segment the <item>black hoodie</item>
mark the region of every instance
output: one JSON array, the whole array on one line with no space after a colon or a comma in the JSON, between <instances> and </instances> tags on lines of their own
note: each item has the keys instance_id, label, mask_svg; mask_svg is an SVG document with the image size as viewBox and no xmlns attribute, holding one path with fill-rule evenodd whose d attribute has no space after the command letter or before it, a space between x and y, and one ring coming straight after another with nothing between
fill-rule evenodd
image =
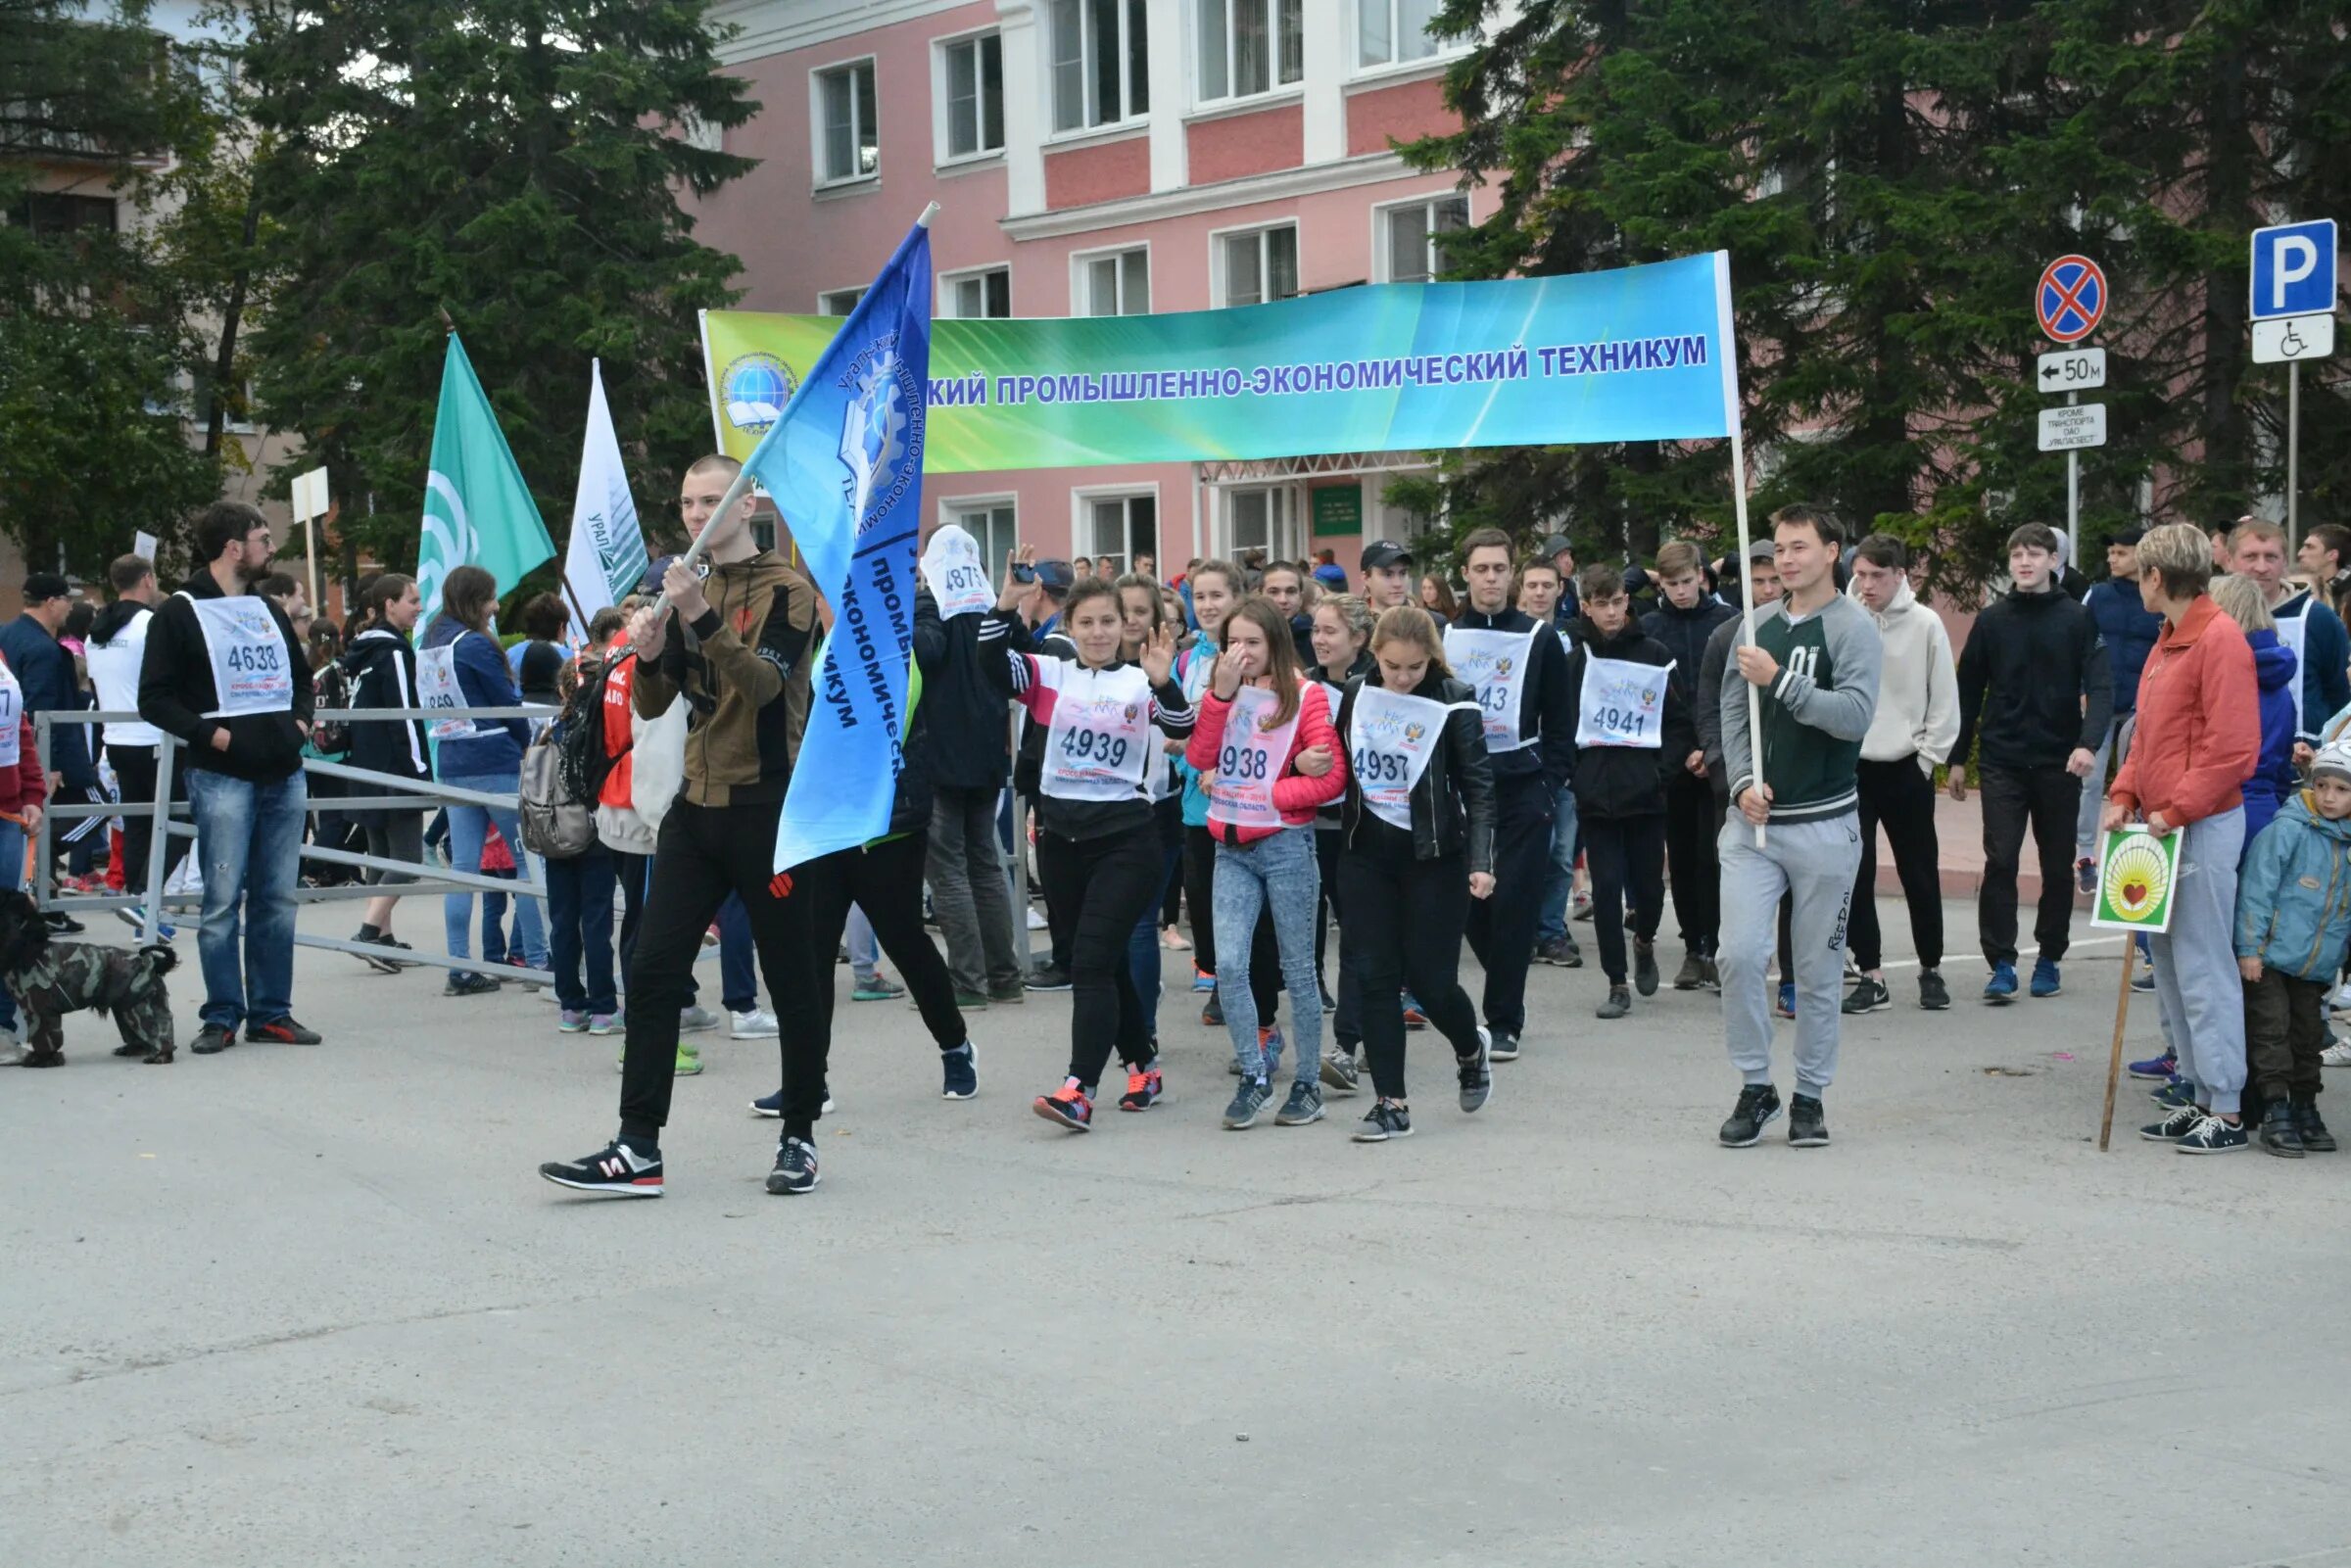
<instances>
[{"instance_id":1,"label":"black hoodie","mask_svg":"<svg viewBox=\"0 0 2351 1568\"><path fill-rule=\"evenodd\" d=\"M1970 746L1980 737L1982 766L2019 769L2062 766L2077 748L2094 751L2106 733L2112 710L2113 673L2098 627L2090 612L2067 594L2053 591L2012 593L1993 602L1977 619L1956 664L1961 727L1949 758L1955 764L1970 763Z\"/></svg>"},{"instance_id":2,"label":"black hoodie","mask_svg":"<svg viewBox=\"0 0 2351 1568\"><path fill-rule=\"evenodd\" d=\"M422 706L416 685L416 653L408 640L387 625L377 624L359 630L340 662L352 681L352 708L414 708ZM422 720L376 720L352 723L349 765L401 777L428 781L432 776L426 730ZM419 810L430 803L418 795Z\"/></svg>"},{"instance_id":3,"label":"black hoodie","mask_svg":"<svg viewBox=\"0 0 2351 1568\"><path fill-rule=\"evenodd\" d=\"M263 598L285 644L294 681L290 710L214 719L203 716L218 705L209 650L191 599L224 598L209 569L199 567L181 589L158 607L149 629L139 689L139 712L149 723L187 743L180 763L259 783L276 783L300 770L305 732L313 712L312 673L301 641L283 611L272 601ZM224 730L229 736L228 750L216 750L213 734Z\"/></svg>"},{"instance_id":4,"label":"black hoodie","mask_svg":"<svg viewBox=\"0 0 2351 1568\"><path fill-rule=\"evenodd\" d=\"M1700 745L1679 670L1665 684L1660 746L1654 748L1620 745L1577 746L1575 753L1575 793L1579 818L1613 819L1659 813L1664 809L1664 783ZM1675 661L1667 646L1630 621L1614 638L1605 637L1587 616L1574 629L1575 645L1566 660L1570 712L1566 733L1572 736L1580 719L1583 681L1592 657L1663 667Z\"/></svg>"}]
</instances>

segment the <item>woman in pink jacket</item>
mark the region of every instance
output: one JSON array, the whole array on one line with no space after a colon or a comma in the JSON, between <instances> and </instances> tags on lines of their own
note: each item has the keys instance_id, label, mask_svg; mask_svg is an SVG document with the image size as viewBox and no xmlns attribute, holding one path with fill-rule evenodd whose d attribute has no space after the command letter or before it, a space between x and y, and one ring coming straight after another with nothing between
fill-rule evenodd
<instances>
[{"instance_id":1,"label":"woman in pink jacket","mask_svg":"<svg viewBox=\"0 0 2351 1568\"><path fill-rule=\"evenodd\" d=\"M1304 1125L1323 1115L1319 1079L1322 1011L1313 946L1320 878L1313 837L1316 808L1345 793L1347 770L1321 688L1302 676L1287 619L1270 600L1252 596L1235 607L1223 625L1223 643L1186 753L1209 797L1208 831L1216 845L1213 899L1215 928L1228 933L1251 931L1270 907L1296 1036L1292 1091L1275 1119L1279 1125ZM1220 1002L1242 1071L1223 1124L1231 1131L1251 1127L1271 1096L1271 1078L1278 1067L1279 1039L1261 1025L1246 965L1226 962L1218 973Z\"/></svg>"}]
</instances>

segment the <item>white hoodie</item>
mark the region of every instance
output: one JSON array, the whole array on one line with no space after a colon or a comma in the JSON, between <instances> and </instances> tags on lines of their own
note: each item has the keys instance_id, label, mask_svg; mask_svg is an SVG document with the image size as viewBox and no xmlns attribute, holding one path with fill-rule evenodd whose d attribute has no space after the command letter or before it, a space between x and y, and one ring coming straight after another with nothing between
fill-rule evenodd
<instances>
[{"instance_id":1,"label":"white hoodie","mask_svg":"<svg viewBox=\"0 0 2351 1568\"><path fill-rule=\"evenodd\" d=\"M1935 766L1946 761L1959 730L1955 660L1941 617L1917 602L1907 580L1899 584L1886 610L1872 614L1883 643L1883 664L1876 711L1862 743L1862 759L1883 763L1914 756L1930 777ZM1865 611L1856 583L1847 593Z\"/></svg>"}]
</instances>

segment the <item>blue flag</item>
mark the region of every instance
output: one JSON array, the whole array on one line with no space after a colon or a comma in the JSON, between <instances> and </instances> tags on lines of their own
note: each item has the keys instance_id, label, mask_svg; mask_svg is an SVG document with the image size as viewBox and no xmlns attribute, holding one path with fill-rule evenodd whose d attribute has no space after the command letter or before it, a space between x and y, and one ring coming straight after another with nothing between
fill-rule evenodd
<instances>
[{"instance_id":1,"label":"blue flag","mask_svg":"<svg viewBox=\"0 0 2351 1568\"><path fill-rule=\"evenodd\" d=\"M901 243L744 465L772 495L799 548L806 574L836 610L834 633L827 638L803 739L785 801L772 869L780 872L838 850L858 846L887 832L902 754L915 600L931 320L932 268L928 228L918 224Z\"/></svg>"}]
</instances>

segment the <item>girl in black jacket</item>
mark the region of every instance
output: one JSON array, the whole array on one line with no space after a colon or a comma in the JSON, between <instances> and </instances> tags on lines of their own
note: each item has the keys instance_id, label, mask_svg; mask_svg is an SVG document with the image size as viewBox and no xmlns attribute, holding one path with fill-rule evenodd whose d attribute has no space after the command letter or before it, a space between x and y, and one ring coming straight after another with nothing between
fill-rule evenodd
<instances>
[{"instance_id":1,"label":"girl in black jacket","mask_svg":"<svg viewBox=\"0 0 2351 1568\"><path fill-rule=\"evenodd\" d=\"M340 662L353 684L353 707L361 708L418 708L415 653L410 638L422 605L415 580L398 573L384 573L371 580L362 601L362 622ZM424 782L433 777L423 722L381 720L352 724L349 763L354 767ZM413 863L423 862L421 810L368 809L349 814L365 834L367 854ZM392 937L391 921L398 894L371 897L353 941L393 950L407 946ZM415 881L414 875L371 870L363 874L368 883L388 886ZM402 966L391 956L364 960L382 973L397 973ZM357 792L379 794L392 792L389 785Z\"/></svg>"},{"instance_id":2,"label":"girl in black jacket","mask_svg":"<svg viewBox=\"0 0 2351 1568\"><path fill-rule=\"evenodd\" d=\"M1408 982L1432 1023L1455 1048L1463 1111L1475 1112L1491 1092L1490 1041L1458 978L1459 957L1471 900L1493 893L1494 787L1475 692L1451 677L1434 621L1418 607L1401 606L1381 614L1370 639L1376 669L1349 681L1337 728L1352 764L1344 808L1338 888L1342 908L1342 972L1352 965L1361 986L1363 1031L1378 1100L1354 1136L1357 1142L1382 1141L1412 1132L1405 1086L1402 994Z\"/></svg>"},{"instance_id":3,"label":"girl in black jacket","mask_svg":"<svg viewBox=\"0 0 2351 1568\"><path fill-rule=\"evenodd\" d=\"M1323 594L1312 615L1313 659L1307 667L1309 677L1322 685L1333 721L1341 709L1349 682L1376 668L1368 647L1374 616L1366 600L1349 593ZM1337 1097L1353 1096L1359 1085L1357 1055L1362 1043L1360 980L1342 943L1339 986L1333 1016L1333 1042L1320 1067L1320 1081ZM1317 970L1322 972L1329 927L1341 919L1337 878L1345 796L1318 812L1316 841L1320 878L1322 905L1317 930Z\"/></svg>"}]
</instances>

